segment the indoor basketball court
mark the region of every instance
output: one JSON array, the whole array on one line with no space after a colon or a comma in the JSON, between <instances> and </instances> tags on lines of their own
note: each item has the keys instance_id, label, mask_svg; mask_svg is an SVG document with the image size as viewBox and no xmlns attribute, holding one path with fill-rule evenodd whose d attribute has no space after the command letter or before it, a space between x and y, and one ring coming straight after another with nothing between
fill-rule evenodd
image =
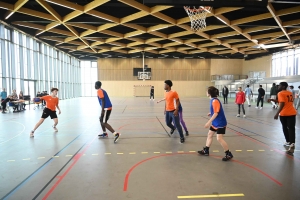
<instances>
[{"instance_id":1,"label":"indoor basketball court","mask_svg":"<svg viewBox=\"0 0 300 200\"><path fill-rule=\"evenodd\" d=\"M8 62L4 51L11 41L12 51L16 43L12 32L10 40L4 27L13 30L15 26L21 32L66 53L71 57L80 61L93 61L96 66L97 80L81 81L78 88L83 89L79 95L68 96L68 90L76 88L67 85L78 73L73 73L72 68L62 62L61 67L49 72L49 85L61 82L58 94L60 101L59 106L62 112L58 117L58 132L54 132L52 120L48 119L36 130L33 138L29 137L30 132L43 113L43 109L31 103L24 112L0 114L0 199L10 200L23 199L96 199L121 200L126 199L141 200L206 199L239 199L244 200L261 199L265 200L300 199L300 186L299 110L296 116L296 146L294 154L287 154L288 147L283 146L285 140L280 120L273 120L277 110L265 100L263 109L256 108L257 88L262 84L266 91L266 96L270 95L270 85L284 81L294 85L296 91L300 81L299 46L300 38L299 3L295 1L239 0L86 0L34 0L0 0L1 22L0 26L1 46L1 72L8 71L3 65L13 63L14 57ZM228 103L222 105L227 121L225 139L234 157L230 160L223 162L224 151L215 136L208 156L198 155L205 145L208 129L203 127L209 119L208 114L210 99L206 96L207 88L212 85L219 89L219 99L223 103L222 89L225 84L229 87ZM156 103L164 97L164 81L169 79L173 81L172 89L178 92L183 111L183 116L189 135L184 128L185 142L181 144L178 130L170 135L170 128L166 125L164 112L165 102ZM107 91L113 106L108 123L122 136L115 143L113 134L108 131L108 137L98 137L102 132L99 120L101 112L94 84L98 80L102 82L102 88ZM295 75L285 74L280 77L275 74L284 71L273 67L275 59L272 55L285 50L288 57L290 50L295 48L293 69L288 68L292 61L287 64L287 72L293 71ZM250 84L254 94L249 106L245 103L245 117L237 117L236 89ZM47 65L39 73L60 61L53 53L53 62L39 57L38 63ZM16 79L5 72L3 76L3 87ZM51 79L55 73L61 74L56 81ZM90 95L86 95L86 88L92 91ZM153 97L148 95L154 87Z\"/></svg>"}]
</instances>

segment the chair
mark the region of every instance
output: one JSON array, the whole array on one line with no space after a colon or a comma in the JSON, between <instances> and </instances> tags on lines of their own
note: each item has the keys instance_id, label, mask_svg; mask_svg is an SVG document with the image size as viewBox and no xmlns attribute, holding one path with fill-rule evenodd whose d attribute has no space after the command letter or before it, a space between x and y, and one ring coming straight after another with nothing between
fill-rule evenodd
<instances>
[{"instance_id":1,"label":"chair","mask_svg":"<svg viewBox=\"0 0 300 200\"><path fill-rule=\"evenodd\" d=\"M36 108L40 108L40 104L41 104L41 108L43 108L42 101L40 98L33 98L33 102L35 105L33 109L35 110Z\"/></svg>"}]
</instances>

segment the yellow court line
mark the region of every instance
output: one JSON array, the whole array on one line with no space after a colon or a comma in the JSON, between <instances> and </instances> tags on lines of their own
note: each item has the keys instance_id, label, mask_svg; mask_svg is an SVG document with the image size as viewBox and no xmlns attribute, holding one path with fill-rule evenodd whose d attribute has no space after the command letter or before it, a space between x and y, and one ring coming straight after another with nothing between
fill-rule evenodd
<instances>
[{"instance_id":1,"label":"yellow court line","mask_svg":"<svg viewBox=\"0 0 300 200\"><path fill-rule=\"evenodd\" d=\"M7 160L7 162L15 162L15 160Z\"/></svg>"},{"instance_id":2,"label":"yellow court line","mask_svg":"<svg viewBox=\"0 0 300 200\"><path fill-rule=\"evenodd\" d=\"M119 155L123 155L125 153L116 153Z\"/></svg>"},{"instance_id":3,"label":"yellow court line","mask_svg":"<svg viewBox=\"0 0 300 200\"><path fill-rule=\"evenodd\" d=\"M57 158L60 156L51 156Z\"/></svg>"},{"instance_id":4,"label":"yellow court line","mask_svg":"<svg viewBox=\"0 0 300 200\"><path fill-rule=\"evenodd\" d=\"M136 152L130 152L132 153L128 153L130 154L133 155L131 154L136 154Z\"/></svg>"},{"instance_id":5,"label":"yellow court line","mask_svg":"<svg viewBox=\"0 0 300 200\"><path fill-rule=\"evenodd\" d=\"M191 153L195 153L197 151L188 151Z\"/></svg>"},{"instance_id":6,"label":"yellow court line","mask_svg":"<svg viewBox=\"0 0 300 200\"><path fill-rule=\"evenodd\" d=\"M241 197L245 195L243 193L239 193L237 194L223 194L207 195L201 195L185 196L177 196L178 199L185 199L200 198L211 198L226 197Z\"/></svg>"},{"instance_id":7,"label":"yellow court line","mask_svg":"<svg viewBox=\"0 0 300 200\"><path fill-rule=\"evenodd\" d=\"M213 150L213 152L219 152L219 150Z\"/></svg>"},{"instance_id":8,"label":"yellow court line","mask_svg":"<svg viewBox=\"0 0 300 200\"><path fill-rule=\"evenodd\" d=\"M165 152L168 154L173 153L171 152Z\"/></svg>"},{"instance_id":9,"label":"yellow court line","mask_svg":"<svg viewBox=\"0 0 300 200\"><path fill-rule=\"evenodd\" d=\"M39 157L36 159L44 159L46 157Z\"/></svg>"},{"instance_id":10,"label":"yellow court line","mask_svg":"<svg viewBox=\"0 0 300 200\"><path fill-rule=\"evenodd\" d=\"M259 150L257 151L261 151L261 152L266 150Z\"/></svg>"},{"instance_id":11,"label":"yellow court line","mask_svg":"<svg viewBox=\"0 0 300 200\"><path fill-rule=\"evenodd\" d=\"M274 150L269 150L272 151Z\"/></svg>"},{"instance_id":12,"label":"yellow court line","mask_svg":"<svg viewBox=\"0 0 300 200\"><path fill-rule=\"evenodd\" d=\"M184 153L184 151L178 151L178 153Z\"/></svg>"},{"instance_id":13,"label":"yellow court line","mask_svg":"<svg viewBox=\"0 0 300 200\"><path fill-rule=\"evenodd\" d=\"M30 160L30 158L24 158L26 159L21 159L24 160Z\"/></svg>"},{"instance_id":14,"label":"yellow court line","mask_svg":"<svg viewBox=\"0 0 300 200\"><path fill-rule=\"evenodd\" d=\"M97 156L99 154L92 154L93 156Z\"/></svg>"},{"instance_id":15,"label":"yellow court line","mask_svg":"<svg viewBox=\"0 0 300 200\"><path fill-rule=\"evenodd\" d=\"M154 154L160 154L160 152L154 152Z\"/></svg>"},{"instance_id":16,"label":"yellow court line","mask_svg":"<svg viewBox=\"0 0 300 200\"><path fill-rule=\"evenodd\" d=\"M236 152L241 152L243 150L236 150Z\"/></svg>"},{"instance_id":17,"label":"yellow court line","mask_svg":"<svg viewBox=\"0 0 300 200\"><path fill-rule=\"evenodd\" d=\"M105 155L110 155L112 153L105 153Z\"/></svg>"},{"instance_id":18,"label":"yellow court line","mask_svg":"<svg viewBox=\"0 0 300 200\"><path fill-rule=\"evenodd\" d=\"M249 152L253 152L253 150L246 150Z\"/></svg>"},{"instance_id":19,"label":"yellow court line","mask_svg":"<svg viewBox=\"0 0 300 200\"><path fill-rule=\"evenodd\" d=\"M148 152L140 152L143 154L148 154Z\"/></svg>"}]
</instances>

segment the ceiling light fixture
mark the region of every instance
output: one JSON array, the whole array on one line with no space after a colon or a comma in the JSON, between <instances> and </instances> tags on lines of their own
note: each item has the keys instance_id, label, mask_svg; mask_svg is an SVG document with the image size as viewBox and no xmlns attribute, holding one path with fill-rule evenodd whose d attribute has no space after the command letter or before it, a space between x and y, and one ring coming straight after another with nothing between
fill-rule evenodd
<instances>
[{"instance_id":1,"label":"ceiling light fixture","mask_svg":"<svg viewBox=\"0 0 300 200\"><path fill-rule=\"evenodd\" d=\"M227 24L225 21L218 17L215 17L224 23L225 24Z\"/></svg>"},{"instance_id":2,"label":"ceiling light fixture","mask_svg":"<svg viewBox=\"0 0 300 200\"><path fill-rule=\"evenodd\" d=\"M57 3L58 2L54 2L50 0L46 0L44 1L50 2L57 5L67 8L74 10L77 10L73 8L66 5Z\"/></svg>"},{"instance_id":3,"label":"ceiling light fixture","mask_svg":"<svg viewBox=\"0 0 300 200\"><path fill-rule=\"evenodd\" d=\"M14 15L14 12L12 12L4 19L8 19L13 13Z\"/></svg>"}]
</instances>

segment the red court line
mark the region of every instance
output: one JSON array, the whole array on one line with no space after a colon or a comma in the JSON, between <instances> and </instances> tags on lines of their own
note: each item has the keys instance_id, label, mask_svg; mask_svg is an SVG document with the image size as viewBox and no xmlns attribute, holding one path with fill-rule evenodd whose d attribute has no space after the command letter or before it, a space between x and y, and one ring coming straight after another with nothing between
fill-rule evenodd
<instances>
[{"instance_id":1,"label":"red court line","mask_svg":"<svg viewBox=\"0 0 300 200\"><path fill-rule=\"evenodd\" d=\"M133 166L130 168L125 177L123 191L126 192L128 188L128 184L130 175L133 170L137 167L143 163L148 162L146 161L152 160L156 158L168 156L171 156L183 154L189 154L198 155L194 153L174 153L172 154L163 154L158 156L154 156L143 160L137 163ZM260 173L268 178L273 181L280 186L282 186L282 183L277 180L271 176L255 167L245 163L241 162L237 160L232 159L232 161L250 168ZM212 157L217 158L222 158L219 156L209 155Z\"/></svg>"},{"instance_id":2,"label":"red court line","mask_svg":"<svg viewBox=\"0 0 300 200\"><path fill-rule=\"evenodd\" d=\"M42 200L46 200L53 192L55 189L65 177L70 171L77 162L87 150L93 142L97 137L95 137L82 151L81 153L77 153L73 158L73 162L68 168L61 176L57 176L58 180L56 182L46 194L42 199Z\"/></svg>"}]
</instances>

